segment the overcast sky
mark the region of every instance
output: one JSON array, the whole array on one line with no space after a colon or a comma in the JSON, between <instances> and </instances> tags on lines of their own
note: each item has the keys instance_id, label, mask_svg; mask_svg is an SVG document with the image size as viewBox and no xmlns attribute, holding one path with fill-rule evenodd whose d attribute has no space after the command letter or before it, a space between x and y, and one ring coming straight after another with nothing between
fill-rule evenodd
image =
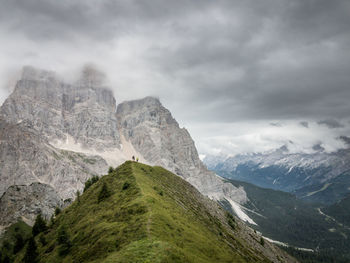
<instances>
[{"instance_id":1,"label":"overcast sky","mask_svg":"<svg viewBox=\"0 0 350 263\"><path fill-rule=\"evenodd\" d=\"M340 135L348 136L350 123L350 0L251 0L239 1L231 0L175 1L153 0L142 1L122 0L0 0L0 103L6 98L20 68L24 65L31 65L56 71L70 78L85 63L93 63L106 73L118 102L150 95L158 96L182 126L189 130L201 154L220 153L232 154L270 150L287 143L291 151L312 151L313 146L320 145L328 152L344 147L344 140L338 140Z\"/></svg>"}]
</instances>

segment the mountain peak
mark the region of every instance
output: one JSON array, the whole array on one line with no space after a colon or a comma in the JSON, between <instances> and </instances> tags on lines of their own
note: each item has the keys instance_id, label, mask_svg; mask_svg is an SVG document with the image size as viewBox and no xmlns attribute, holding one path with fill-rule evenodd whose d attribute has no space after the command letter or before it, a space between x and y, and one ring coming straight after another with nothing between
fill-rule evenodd
<instances>
[{"instance_id":1,"label":"mountain peak","mask_svg":"<svg viewBox=\"0 0 350 263\"><path fill-rule=\"evenodd\" d=\"M146 108L150 109L151 108L158 108L162 107L162 105L159 99L159 98L154 97L150 96L147 96L147 97L140 99L128 101L125 101L119 104L118 107L117 112L121 114L121 113L128 112L137 111Z\"/></svg>"},{"instance_id":2,"label":"mountain peak","mask_svg":"<svg viewBox=\"0 0 350 263\"><path fill-rule=\"evenodd\" d=\"M22 72L21 77L22 80L45 80L58 78L55 72L37 68L36 67L27 65L22 68Z\"/></svg>"},{"instance_id":3,"label":"mountain peak","mask_svg":"<svg viewBox=\"0 0 350 263\"><path fill-rule=\"evenodd\" d=\"M85 87L89 88L94 87L101 87L105 85L106 81L106 75L95 66L91 64L86 64L83 68L81 72L80 78L77 84L81 87Z\"/></svg>"}]
</instances>

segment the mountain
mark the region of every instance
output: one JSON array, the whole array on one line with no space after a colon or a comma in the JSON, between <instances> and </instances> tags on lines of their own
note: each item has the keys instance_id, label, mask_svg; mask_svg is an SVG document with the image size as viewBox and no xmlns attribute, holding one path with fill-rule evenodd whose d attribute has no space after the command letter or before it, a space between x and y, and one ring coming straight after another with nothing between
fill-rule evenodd
<instances>
[{"instance_id":1,"label":"mountain","mask_svg":"<svg viewBox=\"0 0 350 263\"><path fill-rule=\"evenodd\" d=\"M185 179L193 185L203 194L215 200L228 200L236 210L240 207L236 204L247 202L246 195L242 188L237 188L212 172L207 170L200 160L192 138L186 129L180 127L169 111L156 98L148 97L139 100L123 102L117 106L112 91L105 86L103 73L91 67L85 67L77 81L73 83L67 83L54 72L24 66L22 74L13 91L0 108L0 115L2 128L0 136L1 147L0 152L0 195L13 185L29 185L36 182L52 186L62 200L73 199L78 191L82 192L85 181L92 176L105 172L109 166L117 166L134 156L138 157L140 161L153 165L161 165Z\"/></svg>"},{"instance_id":2,"label":"mountain","mask_svg":"<svg viewBox=\"0 0 350 263\"><path fill-rule=\"evenodd\" d=\"M81 145L81 147L93 147L97 149L116 148L120 149L120 140L117 128L117 120L115 114L116 103L112 93L108 88L104 87L101 81L91 81L102 73L90 67L85 67L78 82L73 84L68 84L62 81L54 72L36 69L32 67L23 67L21 79L17 83L13 92L6 100L2 106L0 113L3 118L12 123L17 123L23 121L29 121L33 124L33 128L41 134L45 136L50 142L63 140L70 143L75 143Z\"/></svg>"},{"instance_id":3,"label":"mountain","mask_svg":"<svg viewBox=\"0 0 350 263\"><path fill-rule=\"evenodd\" d=\"M261 187L295 193L300 198L314 202L331 203L338 201L350 192L350 176L347 176L350 170L350 149L345 149L330 153L326 153L321 150L312 154L298 153L290 153L286 146L279 149L264 153L258 153L242 155L238 155L231 157L216 157L208 156L203 159L204 163L212 170L223 177L252 183ZM338 195L334 194L336 191Z\"/></svg>"},{"instance_id":4,"label":"mountain","mask_svg":"<svg viewBox=\"0 0 350 263\"><path fill-rule=\"evenodd\" d=\"M49 144L48 140L35 130L31 122L23 121L19 123L12 124L0 119L0 194L2 195L10 185L28 185L34 182L39 182L50 185L55 188L61 197L65 199L74 197L76 190L82 188L84 182L93 175L96 175L103 172L107 169L107 164L100 156L87 156L87 155L58 149Z\"/></svg>"},{"instance_id":5,"label":"mountain","mask_svg":"<svg viewBox=\"0 0 350 263\"><path fill-rule=\"evenodd\" d=\"M214 202L200 194L194 187L179 177L160 167L152 167L139 163L128 161L99 180L86 190L82 196L56 217L48 230L35 238L39 262L145 262L297 262L292 258L268 242L261 242L261 237L239 221L228 214ZM25 252L25 248L16 254L15 262L21 262Z\"/></svg>"}]
</instances>

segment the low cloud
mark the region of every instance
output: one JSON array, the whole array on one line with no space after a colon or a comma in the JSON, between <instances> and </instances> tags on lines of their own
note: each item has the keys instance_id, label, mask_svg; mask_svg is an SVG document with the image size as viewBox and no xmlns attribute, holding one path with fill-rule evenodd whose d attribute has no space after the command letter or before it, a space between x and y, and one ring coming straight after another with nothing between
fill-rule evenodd
<instances>
[{"instance_id":1,"label":"low cloud","mask_svg":"<svg viewBox=\"0 0 350 263\"><path fill-rule=\"evenodd\" d=\"M306 128L309 128L309 123L305 121L302 121L298 123L300 124L300 125Z\"/></svg>"},{"instance_id":2,"label":"low cloud","mask_svg":"<svg viewBox=\"0 0 350 263\"><path fill-rule=\"evenodd\" d=\"M324 125L331 129L341 128L346 127L338 121L334 119L326 119L328 120L323 120L318 122L319 125Z\"/></svg>"}]
</instances>

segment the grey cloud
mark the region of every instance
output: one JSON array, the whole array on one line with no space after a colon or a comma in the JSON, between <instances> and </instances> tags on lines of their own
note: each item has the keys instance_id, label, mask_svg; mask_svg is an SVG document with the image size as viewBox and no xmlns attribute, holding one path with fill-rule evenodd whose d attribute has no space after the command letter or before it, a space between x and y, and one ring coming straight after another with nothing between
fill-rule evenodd
<instances>
[{"instance_id":1,"label":"grey cloud","mask_svg":"<svg viewBox=\"0 0 350 263\"><path fill-rule=\"evenodd\" d=\"M340 136L339 139L345 143L346 145L350 145L350 137L346 136L342 135L344 136Z\"/></svg>"},{"instance_id":2,"label":"grey cloud","mask_svg":"<svg viewBox=\"0 0 350 263\"><path fill-rule=\"evenodd\" d=\"M338 121L334 119L325 119L327 120L323 120L316 122L320 125L324 125L331 129L340 128L346 127Z\"/></svg>"},{"instance_id":3,"label":"grey cloud","mask_svg":"<svg viewBox=\"0 0 350 263\"><path fill-rule=\"evenodd\" d=\"M302 121L298 123L300 124L300 125L306 128L309 128L309 123L306 121Z\"/></svg>"},{"instance_id":4,"label":"grey cloud","mask_svg":"<svg viewBox=\"0 0 350 263\"><path fill-rule=\"evenodd\" d=\"M248 121L266 120L266 123L279 123L285 120L309 120L310 124L318 120L342 120L350 117L350 77L348 73L350 68L350 2L346 0L274 0L258 1L254 0L240 1L236 0L200 1L189 0L169 1L153 0L147 1L93 0L28 0L24 1L0 0L0 34L2 38L1 57L8 59L0 61L0 72L10 64L17 65L36 63L54 69L56 63L67 63L67 67L91 61L101 66L112 79L111 85L120 100L134 96L152 95L159 96L166 106L170 108L178 120L183 123L234 123ZM299 122L304 127L308 128L308 122Z\"/></svg>"},{"instance_id":5,"label":"grey cloud","mask_svg":"<svg viewBox=\"0 0 350 263\"><path fill-rule=\"evenodd\" d=\"M321 142L320 144L317 144L312 147L313 150L319 152L321 152L325 150L324 146L323 148Z\"/></svg>"},{"instance_id":6,"label":"grey cloud","mask_svg":"<svg viewBox=\"0 0 350 263\"><path fill-rule=\"evenodd\" d=\"M271 126L278 127L282 127L282 124L277 122L273 123L270 123Z\"/></svg>"}]
</instances>

